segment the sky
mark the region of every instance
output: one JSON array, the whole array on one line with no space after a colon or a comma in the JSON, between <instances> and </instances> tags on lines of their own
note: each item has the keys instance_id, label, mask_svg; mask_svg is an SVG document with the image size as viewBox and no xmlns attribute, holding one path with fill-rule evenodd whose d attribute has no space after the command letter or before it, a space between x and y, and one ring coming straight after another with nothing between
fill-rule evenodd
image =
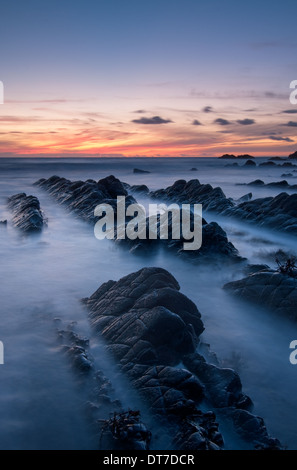
<instances>
[{"instance_id":1,"label":"sky","mask_svg":"<svg viewBox=\"0 0 297 470\"><path fill-rule=\"evenodd\" d=\"M218 156L224 153L249 153L256 156L287 155L297 150L297 106L290 103L290 83L297 79L296 40L297 0L274 1L192 0L64 0L1 0L0 13L0 78L4 86L4 102L0 106L0 157L29 155L80 156Z\"/></svg>"}]
</instances>

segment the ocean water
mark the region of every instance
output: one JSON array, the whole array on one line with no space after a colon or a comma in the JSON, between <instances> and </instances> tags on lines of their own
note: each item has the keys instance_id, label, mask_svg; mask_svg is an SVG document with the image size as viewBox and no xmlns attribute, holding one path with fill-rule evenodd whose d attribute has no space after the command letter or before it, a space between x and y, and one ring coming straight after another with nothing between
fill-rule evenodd
<instances>
[{"instance_id":1,"label":"ocean water","mask_svg":"<svg viewBox=\"0 0 297 470\"><path fill-rule=\"evenodd\" d=\"M83 404L87 398L87 392L81 389L66 359L61 353L57 344L54 318L59 318L66 324L73 321L77 322L77 331L91 338L91 350L97 367L105 372L125 407L134 408L137 398L98 339L92 338L85 311L78 300L93 293L102 283L112 279L116 280L145 266L159 266L169 270L177 279L183 292L197 304L206 328L202 338L217 355L222 365L235 368L241 376L244 392L250 395L255 405L254 412L264 418L269 432L290 449L297 449L297 383L296 379L297 367L289 363L289 343L297 337L297 326L286 319L278 317L266 310L234 298L221 289L225 282L242 277L239 266L194 266L168 253L159 252L149 257L134 256L108 240L99 241L94 237L93 228L76 219L59 206L42 190L32 186L37 179L55 174L74 180L99 179L112 174L129 184L145 184L151 189L163 188L177 180L198 178L200 182L220 186L227 196L236 199L251 191L254 197L276 196L281 190L269 188L254 188L238 185L260 178L266 183L282 180L282 173L292 172L290 168L226 168L227 161L200 158L196 159L12 159L0 159L0 220L12 218L6 207L6 197L19 192L36 195L48 219L48 227L40 236L24 237L10 226L0 232L0 289L1 293L0 322L0 340L4 343L5 362L0 368L0 449L97 449L99 444L87 419ZM249 262L275 264L273 254L278 249L296 252L296 244L293 238L225 219L213 214L204 214L206 220L217 220L227 232L229 238ZM133 174L133 167L148 170L149 174ZM148 203L148 199L138 197L139 202ZM293 184L296 178L289 178L289 182ZM231 440L226 446L232 448Z\"/></svg>"}]
</instances>

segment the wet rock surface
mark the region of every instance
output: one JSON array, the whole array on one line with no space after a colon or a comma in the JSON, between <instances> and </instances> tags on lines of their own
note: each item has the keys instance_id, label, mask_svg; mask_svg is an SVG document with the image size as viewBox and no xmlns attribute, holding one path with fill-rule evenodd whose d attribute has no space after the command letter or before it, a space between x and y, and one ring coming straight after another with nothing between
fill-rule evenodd
<instances>
[{"instance_id":1,"label":"wet rock surface","mask_svg":"<svg viewBox=\"0 0 297 470\"><path fill-rule=\"evenodd\" d=\"M97 181L92 180L82 181L73 181L57 176L53 176L47 179L41 179L33 184L47 191L58 202L66 206L70 211L74 213L80 218L91 223L95 223L97 219L94 215L94 210L97 205L102 204L110 204L116 213L117 207L117 196L125 196L127 205L136 202L132 195L129 196L121 181L112 175Z\"/></svg>"},{"instance_id":2,"label":"wet rock surface","mask_svg":"<svg viewBox=\"0 0 297 470\"><path fill-rule=\"evenodd\" d=\"M197 180L192 180L188 182L184 180L178 180L170 187L151 192L150 195L153 198L185 204L203 204L203 210L209 211L213 211L221 215L238 219L261 226L263 226L295 235L297 232L297 194L288 195L285 191L276 196L244 201L240 204L230 198L227 198L220 187L214 188L208 184L202 184ZM261 180L255 180L252 185L261 186L264 184ZM289 185L290 189L293 186Z\"/></svg>"},{"instance_id":3,"label":"wet rock surface","mask_svg":"<svg viewBox=\"0 0 297 470\"><path fill-rule=\"evenodd\" d=\"M100 449L129 450L149 450L151 438L151 433L141 419L140 410L124 410L120 400L114 398L115 392L111 383L103 373L95 368L94 360L89 350L89 339L82 336L74 331L76 325L70 324L65 329L57 328L57 334L61 351L66 355L79 381L79 386L88 390L89 397L89 401L85 402L85 409L88 419L92 425L95 433L98 435L98 446Z\"/></svg>"},{"instance_id":4,"label":"wet rock surface","mask_svg":"<svg viewBox=\"0 0 297 470\"><path fill-rule=\"evenodd\" d=\"M8 207L11 211L13 215L12 218L12 222L13 226L19 229L25 233L36 233L41 232L43 228L48 224L41 209L39 201L37 197L33 196L28 196L24 193L19 193L8 198L7 203Z\"/></svg>"},{"instance_id":5,"label":"wet rock surface","mask_svg":"<svg viewBox=\"0 0 297 470\"><path fill-rule=\"evenodd\" d=\"M292 276L278 271L266 269L255 272L248 276L236 281L230 282L224 285L224 289L235 295L247 300L268 308L279 314L289 318L295 322L297 319L297 311L296 307L297 303L297 274Z\"/></svg>"},{"instance_id":6,"label":"wet rock surface","mask_svg":"<svg viewBox=\"0 0 297 470\"><path fill-rule=\"evenodd\" d=\"M136 185L132 186L119 180L112 175L98 181L89 180L85 182L81 181L72 182L64 178L53 176L46 180L42 179L36 182L35 185L44 189L59 203L64 205L73 213L82 219L93 224L99 219L94 214L95 207L100 204L108 204L112 206L116 215L117 209L117 196L125 196L126 207L131 204L136 203L135 199L129 192L147 195L149 191L146 185ZM160 226L156 228L157 240L149 238L149 217L146 220L146 237L144 240L137 238L133 240L126 238L117 240L121 245L126 246L134 253L148 253L162 246L188 259L196 261L218 258L228 261L240 261L242 260L233 244L229 242L225 231L215 222L208 223L203 219L202 236L203 242L200 249L185 251L184 246L185 239L182 236L176 240L171 237L167 240L160 237ZM169 219L169 232L172 233L172 224ZM220 196L220 190L217 195L218 199ZM211 193L216 194L216 189Z\"/></svg>"},{"instance_id":7,"label":"wet rock surface","mask_svg":"<svg viewBox=\"0 0 297 470\"><path fill-rule=\"evenodd\" d=\"M95 331L106 340L108 350L116 359L134 387L154 415L168 424L174 448L181 449L218 449L223 447L223 440L214 411L226 412L233 423L235 431L253 447L260 444L265 448L271 446L280 447L279 441L271 440L261 420L261 433L257 426L244 428L246 424L243 418L238 418L237 410L248 411L249 419L258 420L251 412L252 402L242 391L241 382L237 373L230 369L224 369L208 363L202 356L196 353L200 335L204 329L200 314L194 303L180 292L176 279L166 270L159 268L144 268L139 271L124 277L117 282L109 281L101 286L92 296L82 300L89 312L90 322Z\"/></svg>"}]
</instances>

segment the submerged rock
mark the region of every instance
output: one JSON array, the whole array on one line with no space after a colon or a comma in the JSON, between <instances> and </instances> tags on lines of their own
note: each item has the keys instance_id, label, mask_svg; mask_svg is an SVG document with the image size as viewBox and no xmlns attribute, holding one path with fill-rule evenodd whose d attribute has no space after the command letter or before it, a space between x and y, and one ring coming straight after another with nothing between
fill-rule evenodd
<instances>
[{"instance_id":1,"label":"submerged rock","mask_svg":"<svg viewBox=\"0 0 297 470\"><path fill-rule=\"evenodd\" d=\"M12 224L23 232L26 233L40 232L47 224L46 220L40 207L40 204L38 198L34 196L28 196L24 193L20 193L12 196L8 198L7 202L8 208L12 211L13 215L12 220Z\"/></svg>"},{"instance_id":2,"label":"submerged rock","mask_svg":"<svg viewBox=\"0 0 297 470\"><path fill-rule=\"evenodd\" d=\"M91 326L106 340L108 349L117 360L120 366L149 408L163 423L167 420L169 432L172 436L175 448L193 450L223 448L223 439L213 410L219 409L232 415L237 410L251 410L252 401L243 393L239 376L232 369L223 369L206 362L204 358L195 352L200 336L204 329L200 313L194 303L180 292L176 279L166 270L159 268L144 268L139 271L126 276L117 282L109 281L101 286L92 296L82 300L88 309ZM253 429L248 436L252 446L259 442L266 448L268 436L267 431L260 434L256 432L253 440ZM236 431L244 433L238 422ZM202 412L201 407L210 410Z\"/></svg>"}]
</instances>

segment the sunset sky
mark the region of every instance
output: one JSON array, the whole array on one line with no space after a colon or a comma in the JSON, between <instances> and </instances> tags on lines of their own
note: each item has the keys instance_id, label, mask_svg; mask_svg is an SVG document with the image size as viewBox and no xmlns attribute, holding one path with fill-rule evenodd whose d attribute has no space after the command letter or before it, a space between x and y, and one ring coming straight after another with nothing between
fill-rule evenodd
<instances>
[{"instance_id":1,"label":"sunset sky","mask_svg":"<svg viewBox=\"0 0 297 470\"><path fill-rule=\"evenodd\" d=\"M287 155L297 149L297 106L290 103L290 82L297 79L297 35L297 0L276 1L158 0L58 0L2 0L0 11L0 79L4 85L4 104L0 105L0 157L31 154L57 155L194 156L218 156L224 153L250 153L256 155Z\"/></svg>"}]
</instances>

